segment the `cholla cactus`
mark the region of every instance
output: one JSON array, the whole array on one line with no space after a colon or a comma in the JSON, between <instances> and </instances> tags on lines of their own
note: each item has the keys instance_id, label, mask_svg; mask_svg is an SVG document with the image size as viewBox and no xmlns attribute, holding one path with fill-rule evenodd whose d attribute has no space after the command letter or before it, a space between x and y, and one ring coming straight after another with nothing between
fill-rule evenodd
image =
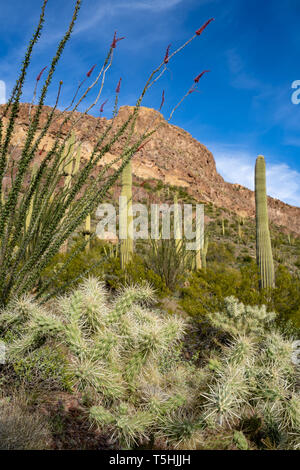
<instances>
[{"instance_id":1,"label":"cholla cactus","mask_svg":"<svg viewBox=\"0 0 300 470\"><path fill-rule=\"evenodd\" d=\"M266 312L265 307L247 307L232 298L227 298L224 311L210 316L212 324L227 333L227 342L215 351L205 367L199 368L192 362L182 360L181 341L187 326L181 317L164 315L150 310L149 306L154 300L153 292L148 285L123 288L111 301L102 283L91 277L85 281L74 291L58 299L51 309L39 306L28 297L11 303L0 315L0 333L9 330L13 340L6 338L9 362L13 363L21 358L29 358L31 354L50 347L64 354L68 387L76 394L85 397L89 408L87 413L92 425L107 433L125 449L150 440L168 448L193 449L204 448L212 433L232 433L231 441L239 448L248 446L249 435L241 436L244 418L257 417L261 423L261 430L276 448L298 449L300 430L300 412L299 383L296 367L292 362L292 341L284 337L272 327L273 314Z\"/></svg>"},{"instance_id":2,"label":"cholla cactus","mask_svg":"<svg viewBox=\"0 0 300 470\"><path fill-rule=\"evenodd\" d=\"M232 296L225 299L225 307L223 312L219 312L207 315L214 326L232 334L236 334L259 335L264 334L266 326L272 322L275 318L276 314L271 312L267 312L266 306L246 306L241 303L239 303L237 299Z\"/></svg>"},{"instance_id":3,"label":"cholla cactus","mask_svg":"<svg viewBox=\"0 0 300 470\"><path fill-rule=\"evenodd\" d=\"M271 326L274 314L266 312L265 307L253 307L245 306L232 297L226 299L226 303L224 311L209 316L213 325L226 332L231 336L228 344L222 347L222 352L213 360L218 366L214 368L212 380L208 385L208 390L201 394L204 399L202 404L208 426L216 426L233 428L240 422L241 418L256 415L262 419L264 432L271 435L275 428L280 442L285 442L285 448L297 448L295 436L299 436L300 428L300 410L299 379L296 367L292 362L293 340L285 338ZM277 449L281 444L277 442Z\"/></svg>"},{"instance_id":4,"label":"cholla cactus","mask_svg":"<svg viewBox=\"0 0 300 470\"><path fill-rule=\"evenodd\" d=\"M156 439L162 436L164 428L169 429L170 435L165 435L165 440L171 445L180 445L188 439L192 439L193 445L197 445L196 434L199 418L191 418L191 410L195 408L200 395L196 369L182 360L178 346L185 329L185 322L178 316L167 317L149 310L149 304L154 301L153 290L147 285L123 288L111 302L102 283L90 278L68 295L57 299L54 310L50 312L27 299L14 303L14 308L2 314L3 326L8 325L17 331L17 324L22 320L22 332L8 347L8 356L11 363L38 348L46 347L49 339L51 347L60 348L65 352L68 365L68 377L74 392L87 396L92 405L88 413L92 424L111 434L111 440L117 440L122 447L130 448L134 443L149 439L152 434ZM26 313L30 309L30 315L19 313L25 306ZM171 423L176 432L170 431ZM172 352L178 349L178 355Z\"/></svg>"}]
</instances>

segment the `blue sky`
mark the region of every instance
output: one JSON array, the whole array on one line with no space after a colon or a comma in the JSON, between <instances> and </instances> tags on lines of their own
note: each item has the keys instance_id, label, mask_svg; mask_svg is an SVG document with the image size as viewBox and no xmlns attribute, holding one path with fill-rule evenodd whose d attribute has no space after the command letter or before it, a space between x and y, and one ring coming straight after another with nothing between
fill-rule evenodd
<instances>
[{"instance_id":1,"label":"blue sky","mask_svg":"<svg viewBox=\"0 0 300 470\"><path fill-rule=\"evenodd\" d=\"M112 67L108 73L100 102L109 99L103 115L110 119L116 84L122 76L120 105L134 105L149 74L161 61L170 42L171 52L181 45L209 18L216 17L204 33L194 41L168 64L168 71L149 91L142 105L159 109L162 90L165 89L165 104L162 111L167 119L171 110L193 83L193 78L206 68L212 71L199 82L199 93L192 93L175 112L171 123L183 128L213 152L219 171L226 180L253 188L253 174L256 155L264 154L267 162L268 193L290 204L300 206L300 105L292 104L292 83L300 78L300 0L197 0L84 0L73 35L65 50L49 93L47 104L53 105L59 80L64 80L60 107L68 105L79 82L93 65L101 66L115 31L126 38L117 44ZM13 85L27 45L37 21L41 0L13 0L2 3L0 11L0 102L3 101L4 88L8 96ZM40 70L49 63L56 46L66 27L75 1L50 0L46 12L46 23L42 37L34 52L24 91L22 101L31 101L36 77ZM99 116L99 105L93 114Z\"/></svg>"}]
</instances>

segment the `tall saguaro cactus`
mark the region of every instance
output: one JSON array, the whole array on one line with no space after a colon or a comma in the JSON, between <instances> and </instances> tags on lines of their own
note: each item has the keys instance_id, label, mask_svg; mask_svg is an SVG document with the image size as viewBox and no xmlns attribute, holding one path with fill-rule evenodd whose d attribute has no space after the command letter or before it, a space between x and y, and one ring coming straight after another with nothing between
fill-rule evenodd
<instances>
[{"instance_id":1,"label":"tall saguaro cactus","mask_svg":"<svg viewBox=\"0 0 300 470\"><path fill-rule=\"evenodd\" d=\"M133 247L132 224L133 219L132 214L132 166L131 161L125 166L122 172L121 181L122 187L121 192L121 196L124 202L120 208L120 233L123 232L120 242L120 251L121 267L124 269L131 259L133 254Z\"/></svg>"},{"instance_id":2,"label":"tall saguaro cactus","mask_svg":"<svg viewBox=\"0 0 300 470\"><path fill-rule=\"evenodd\" d=\"M81 143L75 149L76 143L76 135L73 131L66 144L65 150L62 156L62 160L59 164L63 166L63 171L65 176L64 185L64 190L69 190L72 183L72 177L78 172L80 167L81 151ZM66 254L68 247L68 240L66 240L62 246L60 251Z\"/></svg>"},{"instance_id":3,"label":"tall saguaro cactus","mask_svg":"<svg viewBox=\"0 0 300 470\"><path fill-rule=\"evenodd\" d=\"M196 217L196 240L197 248L195 253L195 257L194 266L196 270L202 269L204 267L203 264L203 257L204 241L205 237L204 232L204 206L200 206L199 217L200 218Z\"/></svg>"},{"instance_id":4,"label":"tall saguaro cactus","mask_svg":"<svg viewBox=\"0 0 300 470\"><path fill-rule=\"evenodd\" d=\"M178 198L177 193L175 193L174 198L174 235L176 250L177 253L179 253L182 245L182 235L181 231L182 231L181 221L180 212L179 213L180 208L178 204Z\"/></svg>"},{"instance_id":5,"label":"tall saguaro cactus","mask_svg":"<svg viewBox=\"0 0 300 470\"><path fill-rule=\"evenodd\" d=\"M255 191L256 213L256 252L257 262L260 272L260 288L270 288L274 287L275 280L274 267L269 229L267 203L266 184L266 168L264 156L259 155L256 160L255 173Z\"/></svg>"},{"instance_id":6,"label":"tall saguaro cactus","mask_svg":"<svg viewBox=\"0 0 300 470\"><path fill-rule=\"evenodd\" d=\"M207 264L206 260L209 243L209 237L210 236L206 235L204 240L203 247L201 252L201 256L202 268L206 272Z\"/></svg>"}]
</instances>

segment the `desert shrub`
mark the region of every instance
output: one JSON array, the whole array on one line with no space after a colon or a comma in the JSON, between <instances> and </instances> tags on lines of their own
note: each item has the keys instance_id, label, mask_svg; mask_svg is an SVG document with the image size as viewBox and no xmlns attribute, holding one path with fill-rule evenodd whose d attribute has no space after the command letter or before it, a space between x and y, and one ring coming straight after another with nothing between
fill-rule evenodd
<instances>
[{"instance_id":1,"label":"desert shrub","mask_svg":"<svg viewBox=\"0 0 300 470\"><path fill-rule=\"evenodd\" d=\"M136 254L132 258L131 262L127 265L125 270L121 268L119 256L114 245L114 255L110 255L111 246L101 241L93 240L90 250L79 253L76 253L77 249L77 243L74 244L69 253L58 253L53 260L42 273L40 280L41 286L48 284L51 289L57 289L60 293L64 293L77 286L82 280L86 273L99 279L105 282L108 288L116 290L125 284L139 283L144 281L148 282L159 296L164 296L169 292L165 282L159 274L150 268L142 257ZM71 261L61 272L57 273L67 260L72 257L75 252L76 254ZM52 278L55 274L55 279Z\"/></svg>"},{"instance_id":2,"label":"desert shrub","mask_svg":"<svg viewBox=\"0 0 300 470\"><path fill-rule=\"evenodd\" d=\"M95 239L91 243L91 249L87 251L82 251L78 253L78 248L82 242L82 238L77 237L71 249L66 253L57 253L52 260L40 274L39 284L41 289L43 289L48 285L49 289L60 289L65 290L71 286L76 287L80 281L80 277L89 270L89 274L97 277L103 280L104 264L106 260L104 243ZM60 269L64 266L63 270Z\"/></svg>"},{"instance_id":3,"label":"desert shrub","mask_svg":"<svg viewBox=\"0 0 300 470\"><path fill-rule=\"evenodd\" d=\"M279 266L276 271L276 279L275 288L268 292L262 289L258 289L259 274L256 263L252 260L238 269L229 267L225 265L213 263L207 268L206 272L200 271L191 275L189 279L189 286L181 289L181 305L185 311L196 319L201 320L205 317L207 313L216 311L224 308L224 299L229 296L234 296L240 301L248 305L260 305L265 304L269 310L274 310L278 314L276 322L284 328L289 325L294 329L299 331L300 319L300 282L298 278L290 273L286 267Z\"/></svg>"},{"instance_id":4,"label":"desert shrub","mask_svg":"<svg viewBox=\"0 0 300 470\"><path fill-rule=\"evenodd\" d=\"M0 450L41 450L49 448L51 443L51 436L48 424L46 418L30 408L26 397L22 395L14 395L9 397L1 397L0 402Z\"/></svg>"},{"instance_id":5,"label":"desert shrub","mask_svg":"<svg viewBox=\"0 0 300 470\"><path fill-rule=\"evenodd\" d=\"M275 287L272 291L270 305L279 315L282 321L290 321L298 328L300 328L300 282L299 278L291 274L285 266L279 265L276 271Z\"/></svg>"},{"instance_id":6,"label":"desert shrub","mask_svg":"<svg viewBox=\"0 0 300 470\"><path fill-rule=\"evenodd\" d=\"M125 270L121 268L119 258L113 260L109 260L104 266L104 278L108 287L114 289L118 289L127 284L135 284L137 283L146 282L151 285L157 295L161 297L166 296L170 292L163 277L155 270L151 269L146 260L141 256L137 254L134 254L131 261L127 265Z\"/></svg>"},{"instance_id":7,"label":"desert shrub","mask_svg":"<svg viewBox=\"0 0 300 470\"><path fill-rule=\"evenodd\" d=\"M235 249L233 244L227 243L228 244L221 243L211 242L208 247L207 258L207 262L230 263L234 263L235 259Z\"/></svg>"},{"instance_id":8,"label":"desert shrub","mask_svg":"<svg viewBox=\"0 0 300 470\"><path fill-rule=\"evenodd\" d=\"M172 238L170 239L151 240L148 249L145 254L145 263L147 267L158 275L164 282L167 288L173 291L177 289L179 284L184 278L184 276L191 270L193 256L195 256L195 252L188 251L185 247L185 243L176 244L176 240Z\"/></svg>"},{"instance_id":9,"label":"desert shrub","mask_svg":"<svg viewBox=\"0 0 300 470\"><path fill-rule=\"evenodd\" d=\"M224 299L229 296L234 296L247 304L251 305L262 304L265 299L265 293L258 290L258 272L255 262L238 270L220 263L213 263L207 268L206 273L202 270L192 274L189 279L189 286L181 289L181 305L188 314L200 320L210 312L213 312L224 307Z\"/></svg>"},{"instance_id":10,"label":"desert shrub","mask_svg":"<svg viewBox=\"0 0 300 470\"><path fill-rule=\"evenodd\" d=\"M57 349L47 345L43 348L32 351L32 352L24 357L21 357L15 360L12 366L17 380L21 383L23 387L30 388L41 388L53 391L54 390L62 390L71 391L71 386L67 369L67 362L63 353Z\"/></svg>"}]
</instances>

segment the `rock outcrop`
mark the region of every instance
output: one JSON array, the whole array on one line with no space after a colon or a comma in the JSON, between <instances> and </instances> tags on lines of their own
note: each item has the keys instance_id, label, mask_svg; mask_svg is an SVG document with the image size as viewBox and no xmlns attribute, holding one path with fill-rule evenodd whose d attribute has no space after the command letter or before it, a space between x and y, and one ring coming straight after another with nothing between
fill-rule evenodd
<instances>
[{"instance_id":1,"label":"rock outcrop","mask_svg":"<svg viewBox=\"0 0 300 470\"><path fill-rule=\"evenodd\" d=\"M213 155L207 148L195 139L186 131L165 121L161 114L153 109L141 107L136 125L136 133L141 134L148 126L161 124L161 126L148 142L133 158L133 172L136 177L144 179L158 179L167 184L184 187L197 201L210 202L219 207L224 207L242 216L255 217L255 205L254 192L240 185L227 183L218 173ZM97 139L112 121L102 118L96 118L92 116L75 113L75 120L81 118L74 127L77 138L82 144L82 159L88 157ZM276 199L269 197L268 201L269 217L276 225L281 226L300 235L300 208L288 205ZM28 126L28 118L29 104L22 104L16 123L13 142L19 148L24 140ZM43 139L39 148L41 154L51 148L55 134L62 121L63 117L61 111L55 111L55 119L46 135ZM125 140L123 136L112 148L101 161L100 165L112 161L119 154ZM122 106L114 123L114 130L122 124L134 107ZM41 124L45 123L50 107L44 106L41 118ZM65 125L64 132L68 132L69 126Z\"/></svg>"}]
</instances>

